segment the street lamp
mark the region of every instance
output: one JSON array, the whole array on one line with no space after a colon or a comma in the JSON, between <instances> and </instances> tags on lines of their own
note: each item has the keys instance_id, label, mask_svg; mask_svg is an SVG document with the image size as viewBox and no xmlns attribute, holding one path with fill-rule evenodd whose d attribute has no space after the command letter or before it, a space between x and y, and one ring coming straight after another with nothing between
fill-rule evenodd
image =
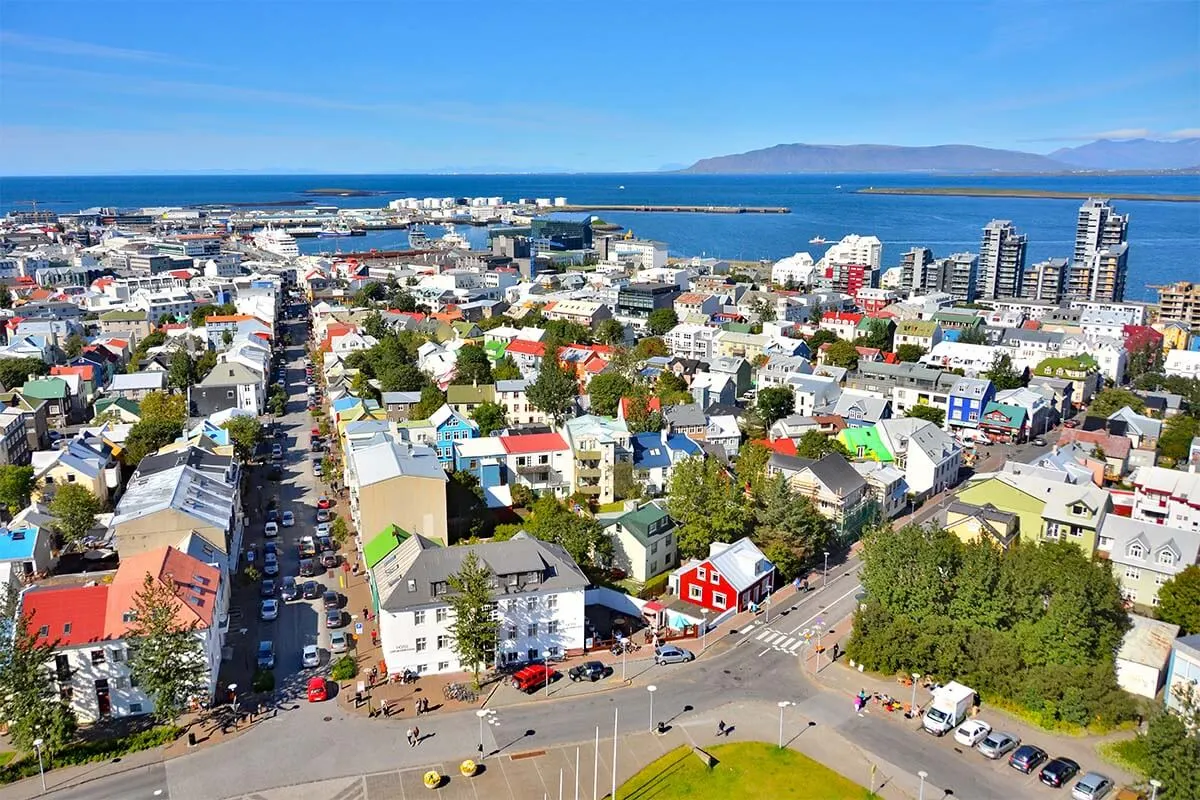
<instances>
[{"instance_id":1,"label":"street lamp","mask_svg":"<svg viewBox=\"0 0 1200 800\"><path fill-rule=\"evenodd\" d=\"M779 716L779 748L782 749L784 745L783 740L784 709L789 706L794 705L794 703L790 701L778 701L777 705L780 709Z\"/></svg>"},{"instance_id":2,"label":"street lamp","mask_svg":"<svg viewBox=\"0 0 1200 800\"><path fill-rule=\"evenodd\" d=\"M918 800L924 800L924 790L925 780L928 776L928 772L922 770L917 773L920 779L919 794Z\"/></svg>"},{"instance_id":3,"label":"street lamp","mask_svg":"<svg viewBox=\"0 0 1200 800\"><path fill-rule=\"evenodd\" d=\"M238 687L238 683L230 683L228 687L231 697L231 706L234 714L236 714L238 709L237 708L238 701L236 691Z\"/></svg>"},{"instance_id":4,"label":"street lamp","mask_svg":"<svg viewBox=\"0 0 1200 800\"><path fill-rule=\"evenodd\" d=\"M542 652L545 660L546 674L545 678L546 682L546 696L549 697L550 695L551 673L550 660L552 654L551 650L548 649Z\"/></svg>"},{"instance_id":5,"label":"street lamp","mask_svg":"<svg viewBox=\"0 0 1200 800\"><path fill-rule=\"evenodd\" d=\"M39 772L41 780L42 792L46 792L46 787L41 749L44 742L42 738L35 738L32 743L38 756L39 768Z\"/></svg>"},{"instance_id":6,"label":"street lamp","mask_svg":"<svg viewBox=\"0 0 1200 800\"><path fill-rule=\"evenodd\" d=\"M1152 788L1152 793L1151 800L1156 800L1157 792L1163 785L1161 781L1157 779L1151 779L1149 782Z\"/></svg>"},{"instance_id":7,"label":"street lamp","mask_svg":"<svg viewBox=\"0 0 1200 800\"><path fill-rule=\"evenodd\" d=\"M480 760L483 760L484 747L483 734L485 718L490 724L493 724L490 718L496 714L495 709L479 709L475 712L479 720L479 739L478 752Z\"/></svg>"},{"instance_id":8,"label":"street lamp","mask_svg":"<svg viewBox=\"0 0 1200 800\"><path fill-rule=\"evenodd\" d=\"M824 550L824 560L823 583L823 588L827 585L829 552Z\"/></svg>"},{"instance_id":9,"label":"street lamp","mask_svg":"<svg viewBox=\"0 0 1200 800\"><path fill-rule=\"evenodd\" d=\"M814 629L817 637L817 644L815 653L816 657L815 661L814 672L819 672L822 649L821 641L823 625L823 621L818 620L814 625Z\"/></svg>"},{"instance_id":10,"label":"street lamp","mask_svg":"<svg viewBox=\"0 0 1200 800\"><path fill-rule=\"evenodd\" d=\"M654 728L653 713L653 697L657 689L656 685L651 684L646 687L649 694L650 729L652 732Z\"/></svg>"},{"instance_id":11,"label":"street lamp","mask_svg":"<svg viewBox=\"0 0 1200 800\"><path fill-rule=\"evenodd\" d=\"M910 712L915 718L916 714L916 709L915 698L917 686L917 682L921 676L921 674L916 672L911 673L913 679L912 700L910 704Z\"/></svg>"},{"instance_id":12,"label":"street lamp","mask_svg":"<svg viewBox=\"0 0 1200 800\"><path fill-rule=\"evenodd\" d=\"M626 656L627 648L624 641L618 638L619 645L620 643L622 663L622 681L626 680Z\"/></svg>"},{"instance_id":13,"label":"street lamp","mask_svg":"<svg viewBox=\"0 0 1200 800\"><path fill-rule=\"evenodd\" d=\"M708 621L709 609L704 609L702 610L704 625L702 636L702 652L706 650L706 643L708 628Z\"/></svg>"}]
</instances>

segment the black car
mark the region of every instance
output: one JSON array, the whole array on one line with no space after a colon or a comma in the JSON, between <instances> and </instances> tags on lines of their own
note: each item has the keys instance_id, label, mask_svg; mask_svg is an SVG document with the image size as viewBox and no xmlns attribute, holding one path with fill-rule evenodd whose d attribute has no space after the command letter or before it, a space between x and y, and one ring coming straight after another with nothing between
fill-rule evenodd
<instances>
[{"instance_id":1,"label":"black car","mask_svg":"<svg viewBox=\"0 0 1200 800\"><path fill-rule=\"evenodd\" d=\"M296 579L292 576L285 576L282 581L281 595L283 600L288 601L295 600L299 596L300 590L297 584Z\"/></svg>"},{"instance_id":2,"label":"black car","mask_svg":"<svg viewBox=\"0 0 1200 800\"><path fill-rule=\"evenodd\" d=\"M1047 754L1042 749L1035 746L1026 744L1019 747L1011 755L1008 762L1010 766L1026 774L1030 773L1046 760Z\"/></svg>"},{"instance_id":3,"label":"black car","mask_svg":"<svg viewBox=\"0 0 1200 800\"><path fill-rule=\"evenodd\" d=\"M1044 784L1055 788L1059 788L1065 785L1079 772L1080 766L1072 759L1061 757L1057 757L1045 765L1039 774L1039 780Z\"/></svg>"},{"instance_id":4,"label":"black car","mask_svg":"<svg viewBox=\"0 0 1200 800\"><path fill-rule=\"evenodd\" d=\"M260 596L263 598L271 598L275 596L276 588L276 583L274 579L268 578L264 578L260 584Z\"/></svg>"},{"instance_id":5,"label":"black car","mask_svg":"<svg viewBox=\"0 0 1200 800\"><path fill-rule=\"evenodd\" d=\"M599 661L589 661L571 668L568 672L568 677L573 681L578 682L586 680L594 682L603 678L611 674L613 669Z\"/></svg>"},{"instance_id":6,"label":"black car","mask_svg":"<svg viewBox=\"0 0 1200 800\"><path fill-rule=\"evenodd\" d=\"M317 543L319 551L336 551L336 548L331 537L322 535L317 537Z\"/></svg>"},{"instance_id":7,"label":"black car","mask_svg":"<svg viewBox=\"0 0 1200 800\"><path fill-rule=\"evenodd\" d=\"M338 593L332 590L327 590L322 594L323 605L326 610L334 609L338 609L341 603L341 599Z\"/></svg>"},{"instance_id":8,"label":"black car","mask_svg":"<svg viewBox=\"0 0 1200 800\"><path fill-rule=\"evenodd\" d=\"M300 559L299 566L299 574L304 577L315 577L317 574L317 567L315 562L311 558Z\"/></svg>"},{"instance_id":9,"label":"black car","mask_svg":"<svg viewBox=\"0 0 1200 800\"><path fill-rule=\"evenodd\" d=\"M303 599L316 599L322 595L323 591L323 587L315 581L306 581L303 585Z\"/></svg>"}]
</instances>

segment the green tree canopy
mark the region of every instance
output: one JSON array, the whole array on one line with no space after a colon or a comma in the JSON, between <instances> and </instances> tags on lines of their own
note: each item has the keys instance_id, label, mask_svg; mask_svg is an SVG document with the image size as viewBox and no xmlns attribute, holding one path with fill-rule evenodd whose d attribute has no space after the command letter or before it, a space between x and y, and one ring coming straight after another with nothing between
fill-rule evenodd
<instances>
[{"instance_id":1,"label":"green tree canopy","mask_svg":"<svg viewBox=\"0 0 1200 800\"><path fill-rule=\"evenodd\" d=\"M4 285L0 285L0 308L9 309L12 307L13 297L10 289Z\"/></svg>"},{"instance_id":2,"label":"green tree canopy","mask_svg":"<svg viewBox=\"0 0 1200 800\"><path fill-rule=\"evenodd\" d=\"M601 321L597 326L595 335L598 342L612 346L620 345L624 342L625 336L624 326L619 320L609 318Z\"/></svg>"},{"instance_id":3,"label":"green tree canopy","mask_svg":"<svg viewBox=\"0 0 1200 800\"><path fill-rule=\"evenodd\" d=\"M814 563L818 554L823 552L834 541L835 531L833 523L821 514L808 497L794 495L782 474L768 480L756 498L754 541L777 568L784 579L796 577L808 566Z\"/></svg>"},{"instance_id":4,"label":"green tree canopy","mask_svg":"<svg viewBox=\"0 0 1200 800\"><path fill-rule=\"evenodd\" d=\"M55 521L55 527L66 541L73 542L81 539L96 525L96 516L103 508L99 500L83 485L76 483L67 483L58 486L49 505L49 510Z\"/></svg>"},{"instance_id":5,"label":"green tree canopy","mask_svg":"<svg viewBox=\"0 0 1200 800\"><path fill-rule=\"evenodd\" d=\"M254 417L238 415L231 418L222 427L228 432L238 458L242 464L248 464L252 459L262 439L262 426L259 420Z\"/></svg>"},{"instance_id":6,"label":"green tree canopy","mask_svg":"<svg viewBox=\"0 0 1200 800\"><path fill-rule=\"evenodd\" d=\"M982 326L978 325L974 325L962 329L957 340L960 343L982 345L987 344L987 338Z\"/></svg>"},{"instance_id":7,"label":"green tree canopy","mask_svg":"<svg viewBox=\"0 0 1200 800\"><path fill-rule=\"evenodd\" d=\"M660 372L656 381L654 394L658 397L663 406L693 403L693 398L684 379L671 371L665 369Z\"/></svg>"},{"instance_id":8,"label":"green tree canopy","mask_svg":"<svg viewBox=\"0 0 1200 800\"><path fill-rule=\"evenodd\" d=\"M63 352L70 358L75 358L79 356L83 348L86 344L86 340L82 336L77 333L73 333L68 336L63 345Z\"/></svg>"},{"instance_id":9,"label":"green tree canopy","mask_svg":"<svg viewBox=\"0 0 1200 800\"><path fill-rule=\"evenodd\" d=\"M453 635L452 648L462 664L473 672L475 685L479 685L479 675L482 667L496 650L498 643L498 619L493 612L493 601L491 585L493 578L491 571L476 555L474 551L468 551L461 563L459 570L447 579L452 592L445 598L453 611L453 621L448 628Z\"/></svg>"},{"instance_id":10,"label":"green tree canopy","mask_svg":"<svg viewBox=\"0 0 1200 800\"><path fill-rule=\"evenodd\" d=\"M1166 622L1179 625L1183 636L1200 633L1200 566L1190 565L1163 584L1158 591L1158 617Z\"/></svg>"},{"instance_id":11,"label":"green tree canopy","mask_svg":"<svg viewBox=\"0 0 1200 800\"><path fill-rule=\"evenodd\" d=\"M427 385L421 391L419 402L413 408L410 415L411 419L418 420L424 420L428 418L445 404L445 395L433 385Z\"/></svg>"},{"instance_id":12,"label":"green tree canopy","mask_svg":"<svg viewBox=\"0 0 1200 800\"><path fill-rule=\"evenodd\" d=\"M184 391L193 384L195 378L193 361L184 349L180 348L174 351L169 360L167 383L169 387L180 391Z\"/></svg>"},{"instance_id":13,"label":"green tree canopy","mask_svg":"<svg viewBox=\"0 0 1200 800\"><path fill-rule=\"evenodd\" d=\"M1025 383L1023 375L1015 370L1010 356L1006 353L997 353L992 366L988 371L984 372L981 376L991 381L996 391L1003 391L1022 387Z\"/></svg>"},{"instance_id":14,"label":"green tree canopy","mask_svg":"<svg viewBox=\"0 0 1200 800\"><path fill-rule=\"evenodd\" d=\"M484 385L493 383L492 371L488 357L484 349L477 345L465 345L458 350L456 358L455 382L459 384L473 384Z\"/></svg>"},{"instance_id":15,"label":"green tree canopy","mask_svg":"<svg viewBox=\"0 0 1200 800\"><path fill-rule=\"evenodd\" d=\"M859 355L855 345L848 341L839 339L831 344L825 354L825 361L833 366L841 367L852 370L857 366Z\"/></svg>"},{"instance_id":16,"label":"green tree canopy","mask_svg":"<svg viewBox=\"0 0 1200 800\"><path fill-rule=\"evenodd\" d=\"M624 419L631 434L661 431L664 425L663 414L658 410L652 410L651 403L653 399L648 388L642 383L634 383L627 394L626 411Z\"/></svg>"},{"instance_id":17,"label":"green tree canopy","mask_svg":"<svg viewBox=\"0 0 1200 800\"><path fill-rule=\"evenodd\" d=\"M925 404L917 404L909 407L905 412L905 416L930 421L940 428L945 424L945 411L934 406Z\"/></svg>"},{"instance_id":18,"label":"green tree canopy","mask_svg":"<svg viewBox=\"0 0 1200 800\"><path fill-rule=\"evenodd\" d=\"M912 363L917 362L925 355L927 351L918 345L906 343L898 346L895 351L897 358L902 362Z\"/></svg>"},{"instance_id":19,"label":"green tree canopy","mask_svg":"<svg viewBox=\"0 0 1200 800\"><path fill-rule=\"evenodd\" d=\"M526 390L526 397L538 410L551 417L557 425L563 422L575 398L578 389L575 376L565 365L561 364L552 349L548 347L536 379Z\"/></svg>"},{"instance_id":20,"label":"green tree canopy","mask_svg":"<svg viewBox=\"0 0 1200 800\"><path fill-rule=\"evenodd\" d=\"M554 352L553 348L574 343L585 345L591 344L594 339L590 328L579 323L565 320L549 320L542 326L545 331L543 341L546 345L546 353Z\"/></svg>"},{"instance_id":21,"label":"green tree canopy","mask_svg":"<svg viewBox=\"0 0 1200 800\"><path fill-rule=\"evenodd\" d=\"M480 436L487 437L507 426L507 422L504 407L494 402L483 402L470 411L469 417L478 424L480 429Z\"/></svg>"},{"instance_id":22,"label":"green tree canopy","mask_svg":"<svg viewBox=\"0 0 1200 800\"><path fill-rule=\"evenodd\" d=\"M733 542L745 535L750 526L751 515L740 483L733 480L716 459L689 457L676 464L669 484L668 511L678 526L678 547L681 558L706 557L712 542Z\"/></svg>"},{"instance_id":23,"label":"green tree canopy","mask_svg":"<svg viewBox=\"0 0 1200 800\"><path fill-rule=\"evenodd\" d=\"M893 325L883 319L871 319L862 335L858 337L855 344L878 349L885 352L891 351L893 347Z\"/></svg>"},{"instance_id":24,"label":"green tree canopy","mask_svg":"<svg viewBox=\"0 0 1200 800\"><path fill-rule=\"evenodd\" d=\"M589 516L572 512L567 506L549 493L538 496L532 503L530 515L519 524L497 527L496 536L501 539L509 538L521 529L538 539L560 545L578 564L595 566L607 564L611 558L612 544L595 519Z\"/></svg>"},{"instance_id":25,"label":"green tree canopy","mask_svg":"<svg viewBox=\"0 0 1200 800\"><path fill-rule=\"evenodd\" d=\"M0 503L13 515L29 505L34 483L34 470L31 466L9 465L2 465L0 469Z\"/></svg>"},{"instance_id":26,"label":"green tree canopy","mask_svg":"<svg viewBox=\"0 0 1200 800\"><path fill-rule=\"evenodd\" d=\"M809 430L804 433L796 443L797 455L802 458L813 459L818 459L831 453L836 453L848 459L850 458L849 452L840 441L817 430Z\"/></svg>"},{"instance_id":27,"label":"green tree canopy","mask_svg":"<svg viewBox=\"0 0 1200 800\"><path fill-rule=\"evenodd\" d=\"M620 398L626 395L631 389L631 382L618 371L605 371L593 377L588 386L588 392L591 403L591 409L593 413L605 416L616 416Z\"/></svg>"},{"instance_id":28,"label":"green tree canopy","mask_svg":"<svg viewBox=\"0 0 1200 800\"><path fill-rule=\"evenodd\" d=\"M814 356L820 346L824 344L832 344L838 341L837 335L828 329L819 329L813 335L808 338L808 345Z\"/></svg>"},{"instance_id":29,"label":"green tree canopy","mask_svg":"<svg viewBox=\"0 0 1200 800\"><path fill-rule=\"evenodd\" d=\"M769 428L775 422L793 413L795 405L795 394L790 388L780 386L763 388L759 391L757 401L757 409L765 427Z\"/></svg>"},{"instance_id":30,"label":"green tree canopy","mask_svg":"<svg viewBox=\"0 0 1200 800\"><path fill-rule=\"evenodd\" d=\"M11 624L11 632L0 652L0 712L8 723L8 735L13 745L25 752L32 752L34 739L43 738L44 750L52 754L62 751L74 737L77 725L76 718L67 704L61 701L48 666L54 662L56 640L38 641L37 631L42 622L18 613Z\"/></svg>"},{"instance_id":31,"label":"green tree canopy","mask_svg":"<svg viewBox=\"0 0 1200 800\"><path fill-rule=\"evenodd\" d=\"M50 365L38 358L26 358L10 359L0 359L0 383L7 391L23 386L28 380L30 375L39 376L47 375Z\"/></svg>"},{"instance_id":32,"label":"green tree canopy","mask_svg":"<svg viewBox=\"0 0 1200 800\"><path fill-rule=\"evenodd\" d=\"M181 435L186 418L186 398L183 394L171 395L162 392L151 392L140 402L140 420L132 426L126 438L122 455L123 461L132 466L138 464L145 456L174 441Z\"/></svg>"},{"instance_id":33,"label":"green tree canopy","mask_svg":"<svg viewBox=\"0 0 1200 800\"><path fill-rule=\"evenodd\" d=\"M673 308L662 308L654 310L650 313L647 319L647 325L650 331L653 336L661 336L665 334L675 327L679 322L678 317Z\"/></svg>"},{"instance_id":34,"label":"green tree canopy","mask_svg":"<svg viewBox=\"0 0 1200 800\"><path fill-rule=\"evenodd\" d=\"M649 336L638 340L633 352L635 358L640 361L644 361L652 357L669 356L669 351L665 343L661 337Z\"/></svg>"},{"instance_id":35,"label":"green tree canopy","mask_svg":"<svg viewBox=\"0 0 1200 800\"><path fill-rule=\"evenodd\" d=\"M1180 414L1166 420L1163 432L1159 438L1158 445L1159 452L1162 457L1178 464L1186 461L1189 455L1191 441L1200 434L1200 421L1194 416L1188 416Z\"/></svg>"},{"instance_id":36,"label":"green tree canopy","mask_svg":"<svg viewBox=\"0 0 1200 800\"><path fill-rule=\"evenodd\" d=\"M1088 411L1089 416L1093 416L1106 418L1127 406L1131 408L1135 413L1143 413L1146 407L1143 399L1127 389L1109 387L1102 390L1094 397Z\"/></svg>"},{"instance_id":37,"label":"green tree canopy","mask_svg":"<svg viewBox=\"0 0 1200 800\"><path fill-rule=\"evenodd\" d=\"M518 366L510 356L506 355L498 360L492 370L493 379L497 381L504 380L519 380L523 377Z\"/></svg>"},{"instance_id":38,"label":"green tree canopy","mask_svg":"<svg viewBox=\"0 0 1200 800\"><path fill-rule=\"evenodd\" d=\"M162 723L172 723L189 705L191 700L203 698L207 690L207 669L201 641L195 634L196 622L183 625L177 586L169 576L163 582L146 573L141 589L133 596L133 620L129 625L128 635L133 641L129 662L130 669L139 686L155 701L154 715Z\"/></svg>"}]
</instances>

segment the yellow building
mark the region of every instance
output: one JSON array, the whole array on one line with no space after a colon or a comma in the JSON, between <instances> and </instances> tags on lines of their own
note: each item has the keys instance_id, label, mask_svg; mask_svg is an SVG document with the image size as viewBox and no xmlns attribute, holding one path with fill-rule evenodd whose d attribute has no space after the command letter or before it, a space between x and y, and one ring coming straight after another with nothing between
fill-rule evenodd
<instances>
[{"instance_id":1,"label":"yellow building","mask_svg":"<svg viewBox=\"0 0 1200 800\"><path fill-rule=\"evenodd\" d=\"M1020 519L1016 514L1000 510L988 503L979 506L959 501L955 501L947 508L945 528L966 544L983 539L991 542L1002 550L1006 550L1018 540Z\"/></svg>"}]
</instances>

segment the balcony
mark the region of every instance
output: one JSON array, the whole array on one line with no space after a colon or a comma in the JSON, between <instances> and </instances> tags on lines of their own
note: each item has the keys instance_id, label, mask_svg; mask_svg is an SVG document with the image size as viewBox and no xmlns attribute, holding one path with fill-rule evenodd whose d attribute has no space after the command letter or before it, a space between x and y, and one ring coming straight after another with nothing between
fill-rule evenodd
<instances>
[{"instance_id":1,"label":"balcony","mask_svg":"<svg viewBox=\"0 0 1200 800\"><path fill-rule=\"evenodd\" d=\"M599 479L602 475L602 471L598 468L581 468L576 472L580 478L586 478Z\"/></svg>"},{"instance_id":2,"label":"balcony","mask_svg":"<svg viewBox=\"0 0 1200 800\"><path fill-rule=\"evenodd\" d=\"M599 496L602 492L601 486L596 485L581 485L578 490L582 494L592 496Z\"/></svg>"},{"instance_id":3,"label":"balcony","mask_svg":"<svg viewBox=\"0 0 1200 800\"><path fill-rule=\"evenodd\" d=\"M603 452L599 450L582 450L576 452L576 459L579 461L600 461L603 457Z\"/></svg>"}]
</instances>

